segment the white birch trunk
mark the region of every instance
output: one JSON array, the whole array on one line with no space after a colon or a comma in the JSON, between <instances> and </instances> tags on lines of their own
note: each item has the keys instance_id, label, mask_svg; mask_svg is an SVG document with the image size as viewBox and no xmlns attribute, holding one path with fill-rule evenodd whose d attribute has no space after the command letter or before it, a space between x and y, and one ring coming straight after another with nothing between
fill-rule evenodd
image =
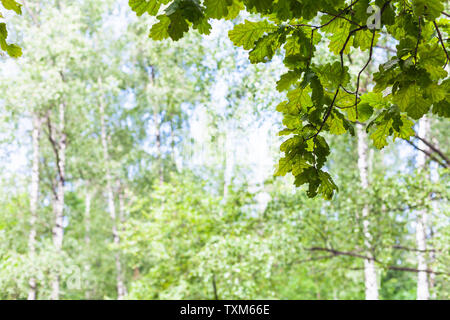
<instances>
[{"instance_id":1,"label":"white birch trunk","mask_svg":"<svg viewBox=\"0 0 450 320\"><path fill-rule=\"evenodd\" d=\"M429 273L429 290L431 299L436 299L437 293L435 289L436 279L436 273ZM438 183L439 177L437 170L439 165L435 164L431 167L432 173L430 173L431 177L432 183ZM428 267L432 266L436 262L437 256L436 258L436 253L433 249L429 253L429 258ZM430 241L436 236L433 230L430 225L429 231L430 229ZM432 207L433 212L438 211L438 204L435 202L433 202ZM437 139L433 139L433 143L439 150L439 142ZM427 247L429 249L431 249L429 243L430 243L428 240Z\"/></svg>"},{"instance_id":2,"label":"white birch trunk","mask_svg":"<svg viewBox=\"0 0 450 320\"><path fill-rule=\"evenodd\" d=\"M58 133L59 139L57 143L58 163L57 162L58 178L56 184L56 196L54 208L55 218L55 224L53 230L53 242L58 254L61 253L63 241L63 222L65 198L65 176L66 154L66 148L67 138L65 132L65 104L61 103L59 106L59 131ZM60 276L57 270L52 283L51 300L58 300L60 295Z\"/></svg>"},{"instance_id":3,"label":"white birch trunk","mask_svg":"<svg viewBox=\"0 0 450 320\"><path fill-rule=\"evenodd\" d=\"M426 257L426 237L427 217L427 213L426 209L422 209L417 212L416 235L417 255L418 265L417 294L417 300L429 300L429 294L428 279L426 270L428 269ZM429 119L425 117L419 121L419 130L418 135L424 139L428 139L429 125ZM426 170L426 157L425 153L418 151L416 160L418 169L421 171ZM419 139L418 148L426 151L429 148Z\"/></svg>"},{"instance_id":4,"label":"white birch trunk","mask_svg":"<svg viewBox=\"0 0 450 320\"><path fill-rule=\"evenodd\" d=\"M36 228L37 214L39 191L39 183L40 179L39 172L40 140L41 124L41 120L36 112L33 116L32 143L33 148L31 180L30 201L30 230L28 244L31 259L34 264L36 250ZM36 280L33 274L29 280L29 285L28 300L36 300Z\"/></svg>"},{"instance_id":5,"label":"white birch trunk","mask_svg":"<svg viewBox=\"0 0 450 320\"><path fill-rule=\"evenodd\" d=\"M116 247L115 258L117 290L118 300L122 300L126 293L125 290L125 286L122 277L122 268L121 264L120 255L118 249L120 242L117 226L116 212L114 200L114 196L112 186L112 179L110 170L109 165L109 159L108 142L106 130L105 117L105 109L103 104L101 101L100 106L101 134L101 140L102 144L105 167L106 177L106 187L108 206L108 210L112 223L112 231L113 241Z\"/></svg>"},{"instance_id":6,"label":"white birch trunk","mask_svg":"<svg viewBox=\"0 0 450 320\"><path fill-rule=\"evenodd\" d=\"M122 231L124 230L124 226L126 213L125 210L125 189L122 189L120 185L119 186L119 220L122 227ZM120 282L117 283L121 283L121 289L120 287L121 293L121 299L127 294L127 290L126 287L123 282L122 276L121 265L119 266L120 270ZM118 257L120 263L120 256L119 258Z\"/></svg>"},{"instance_id":7,"label":"white birch trunk","mask_svg":"<svg viewBox=\"0 0 450 320\"><path fill-rule=\"evenodd\" d=\"M377 272L374 259L373 258L371 250L371 244L370 223L368 218L369 214L369 206L364 205L361 216L363 223L364 244L367 250L367 256L370 258L364 260L365 291L365 296L366 300L378 300L378 289ZM363 126L357 123L358 149L358 166L361 182L361 186L364 190L368 188L368 152L367 135Z\"/></svg>"}]
</instances>

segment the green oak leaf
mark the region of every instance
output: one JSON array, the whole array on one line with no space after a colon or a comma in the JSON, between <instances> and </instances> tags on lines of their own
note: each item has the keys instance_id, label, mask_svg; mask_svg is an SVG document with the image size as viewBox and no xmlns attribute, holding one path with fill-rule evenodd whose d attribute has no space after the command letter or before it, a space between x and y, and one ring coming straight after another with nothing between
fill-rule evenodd
<instances>
[{"instance_id":1,"label":"green oak leaf","mask_svg":"<svg viewBox=\"0 0 450 320\"><path fill-rule=\"evenodd\" d=\"M302 74L303 73L299 70L291 70L281 76L279 81L277 81L277 84L276 89L280 92L290 89L292 85L294 85L300 78Z\"/></svg>"},{"instance_id":2,"label":"green oak leaf","mask_svg":"<svg viewBox=\"0 0 450 320\"><path fill-rule=\"evenodd\" d=\"M394 135L394 141L396 138L400 138L408 140L411 136L415 136L415 132L413 128L414 126L414 122L410 120L409 120L407 116L403 114L401 117L401 120L402 124L399 129L401 130L395 132Z\"/></svg>"},{"instance_id":3,"label":"green oak leaf","mask_svg":"<svg viewBox=\"0 0 450 320\"><path fill-rule=\"evenodd\" d=\"M387 138L390 134L390 130L392 126L392 119L389 119L383 123L379 124L376 129L370 136L372 140L375 147L379 149L383 149L384 147L388 145Z\"/></svg>"},{"instance_id":4,"label":"green oak leaf","mask_svg":"<svg viewBox=\"0 0 450 320\"><path fill-rule=\"evenodd\" d=\"M3 7L8 10L13 10L16 14L20 15L22 14L22 10L21 9L22 5L16 1L14 0L1 0Z\"/></svg>"},{"instance_id":5,"label":"green oak leaf","mask_svg":"<svg viewBox=\"0 0 450 320\"><path fill-rule=\"evenodd\" d=\"M232 5L234 1L230 0L205 0L203 4L207 7L206 8L205 12L208 17L215 19L219 19L227 16L229 12L228 7Z\"/></svg>"},{"instance_id":6,"label":"green oak leaf","mask_svg":"<svg viewBox=\"0 0 450 320\"><path fill-rule=\"evenodd\" d=\"M129 5L134 12L135 12L137 16L141 16L145 13L147 13L153 16L157 15L160 7L163 1L155 0L129 0Z\"/></svg>"},{"instance_id":7,"label":"green oak leaf","mask_svg":"<svg viewBox=\"0 0 450 320\"><path fill-rule=\"evenodd\" d=\"M8 55L14 58L20 57L22 54L22 49L18 46L14 44L8 44L6 40L8 36L8 34L5 23L0 23L0 48L8 53Z\"/></svg>"},{"instance_id":8,"label":"green oak leaf","mask_svg":"<svg viewBox=\"0 0 450 320\"><path fill-rule=\"evenodd\" d=\"M429 20L432 21L439 17L440 16L442 11L444 11L444 5L441 0L412 0L412 5L413 11L417 18L418 17L425 17Z\"/></svg>"},{"instance_id":9,"label":"green oak leaf","mask_svg":"<svg viewBox=\"0 0 450 320\"><path fill-rule=\"evenodd\" d=\"M168 29L168 33L173 40L176 41L182 38L184 33L188 31L189 30L189 26L185 19L181 13L181 12L178 11L173 14L169 15L170 21L170 23Z\"/></svg>"},{"instance_id":10,"label":"green oak leaf","mask_svg":"<svg viewBox=\"0 0 450 320\"><path fill-rule=\"evenodd\" d=\"M332 112L326 123L329 125L329 131L331 134L340 135L346 133L346 130L344 126L343 120L337 116L336 115L334 112Z\"/></svg>"},{"instance_id":11,"label":"green oak leaf","mask_svg":"<svg viewBox=\"0 0 450 320\"><path fill-rule=\"evenodd\" d=\"M157 17L159 21L159 22L153 25L150 31L150 35L149 36L154 40L162 40L170 37L169 32L170 31L168 31L170 23L170 18L165 15L161 15Z\"/></svg>"},{"instance_id":12,"label":"green oak leaf","mask_svg":"<svg viewBox=\"0 0 450 320\"><path fill-rule=\"evenodd\" d=\"M423 115L427 113L430 107L430 103L423 97L423 92L420 86L414 83L404 87L397 92L394 96L394 101L399 107L401 111L405 111L408 115L414 119L420 119Z\"/></svg>"},{"instance_id":13,"label":"green oak leaf","mask_svg":"<svg viewBox=\"0 0 450 320\"><path fill-rule=\"evenodd\" d=\"M450 116L450 102L447 100L443 100L439 102L434 104L433 107L432 112L437 115L443 117L449 118Z\"/></svg>"},{"instance_id":14,"label":"green oak leaf","mask_svg":"<svg viewBox=\"0 0 450 320\"><path fill-rule=\"evenodd\" d=\"M320 66L315 66L314 69L315 72L318 76L321 82L324 87L333 88L337 88L341 85L344 86L348 84L350 80L350 77L347 65L342 68L340 62L333 62L335 63L330 63Z\"/></svg>"},{"instance_id":15,"label":"green oak leaf","mask_svg":"<svg viewBox=\"0 0 450 320\"><path fill-rule=\"evenodd\" d=\"M329 200L333 197L333 195L337 190L338 192L338 188L331 177L329 173L320 170L318 173L319 178L321 182L318 192L322 195L324 199Z\"/></svg>"},{"instance_id":16,"label":"green oak leaf","mask_svg":"<svg viewBox=\"0 0 450 320\"><path fill-rule=\"evenodd\" d=\"M311 100L310 94L311 90L309 86L305 88L298 88L289 92L288 92L287 96L289 100L288 104L286 105L286 109L292 114L298 114L303 111L306 112L307 108L313 105L312 98Z\"/></svg>"},{"instance_id":17,"label":"green oak leaf","mask_svg":"<svg viewBox=\"0 0 450 320\"><path fill-rule=\"evenodd\" d=\"M247 20L242 24L236 25L233 30L230 30L228 34L230 39L236 46L240 46L247 50L254 48L255 42L261 38L265 34L272 31L276 30L275 26L271 24L266 20L256 22L252 22Z\"/></svg>"}]
</instances>

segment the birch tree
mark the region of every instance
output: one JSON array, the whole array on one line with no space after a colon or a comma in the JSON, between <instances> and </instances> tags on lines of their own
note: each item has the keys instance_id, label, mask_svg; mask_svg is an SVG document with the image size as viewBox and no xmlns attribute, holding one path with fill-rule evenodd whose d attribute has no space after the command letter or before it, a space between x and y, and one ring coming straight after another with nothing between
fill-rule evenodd
<instances>
[{"instance_id":1,"label":"birch tree","mask_svg":"<svg viewBox=\"0 0 450 320\"><path fill-rule=\"evenodd\" d=\"M427 247L426 243L427 235L427 222L428 218L427 209L426 208L417 211L416 231L417 257L417 267L419 271L417 277L417 300L429 300L429 292L427 255ZM419 121L419 126L418 135L424 139L429 139L429 119L426 116ZM417 154L416 165L419 171L423 173L427 171L426 153L419 151ZM418 144L419 149L425 150L430 149L421 139Z\"/></svg>"},{"instance_id":2,"label":"birch tree","mask_svg":"<svg viewBox=\"0 0 450 320\"><path fill-rule=\"evenodd\" d=\"M103 153L106 187L108 210L111 219L112 229L112 236L115 247L114 251L116 271L117 291L117 296L119 300L123 299L126 293L125 285L123 280L121 259L119 250L120 242L117 224L117 218L114 195L113 188L114 183L110 168L111 164L110 162L109 147L106 124L105 103L102 96L99 99L99 106L101 138L101 142ZM101 80L99 80L99 84L100 94L102 94L102 89Z\"/></svg>"},{"instance_id":3,"label":"birch tree","mask_svg":"<svg viewBox=\"0 0 450 320\"><path fill-rule=\"evenodd\" d=\"M364 204L360 217L362 221L363 229L364 245L367 251L367 257L364 261L365 296L367 300L378 300L378 282L376 269L373 255L371 242L372 238L370 230L370 223L369 217L370 213L368 204ZM368 151L367 135L364 129L361 125L357 125L358 151L358 167L362 190L366 192L369 187L369 183L368 178L369 174Z\"/></svg>"},{"instance_id":4,"label":"birch tree","mask_svg":"<svg viewBox=\"0 0 450 320\"><path fill-rule=\"evenodd\" d=\"M36 224L38 216L39 187L40 181L39 169L40 157L40 141L42 120L38 112L33 113L32 145L33 149L30 194L30 229L28 246L32 261L35 259L36 251ZM29 280L29 285L30 287L28 295L28 300L36 300L36 280L34 275L32 275Z\"/></svg>"}]
</instances>

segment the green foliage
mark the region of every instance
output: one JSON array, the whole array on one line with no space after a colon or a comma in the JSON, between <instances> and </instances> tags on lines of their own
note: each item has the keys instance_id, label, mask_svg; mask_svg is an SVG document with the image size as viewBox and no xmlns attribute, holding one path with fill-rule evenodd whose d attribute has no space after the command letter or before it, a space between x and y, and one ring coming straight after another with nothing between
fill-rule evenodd
<instances>
[{"instance_id":1,"label":"green foliage","mask_svg":"<svg viewBox=\"0 0 450 320\"><path fill-rule=\"evenodd\" d=\"M288 101L279 105L277 109L286 118L283 122L287 128L281 132L282 135L293 134L296 142L281 145L286 156L281 159L277 175L283 175L292 171L300 159L309 165L309 169L293 171L298 185L308 182L310 186L309 195L314 196L318 192L329 199L337 189L330 176L317 165L325 163L327 155L318 153L316 149L326 133L337 135L354 132L353 126L356 121L367 123L372 117L373 109L377 110L375 117L368 124L375 147L382 148L388 145L387 138L391 136L407 139L412 135L412 122L407 119L418 120L432 109L434 114L448 118L448 91L441 83L448 75L444 69L448 62L448 41L444 42L446 28L438 19L444 9L444 1L438 0L429 1L415 0L406 5L399 1L380 0L375 2L380 8L381 23L380 28L387 31L384 41L399 40L395 57L379 66L379 71L372 76L375 83L373 91L362 94L360 80L368 77L362 73L371 62L374 49L381 37L380 29L371 29L367 23L368 18L367 9L372 2L365 0L346 1L310 0L300 3L293 0L274 1L239 0L208 0L204 1L184 0L174 0L164 11L150 14L157 15L160 22L152 26L151 35L153 39L171 38L178 41L191 26L204 33L198 26L209 26L210 19L233 19L229 12L242 10L259 15L259 21L248 20L235 26L228 34L235 45L249 51L250 63L262 63L271 61L274 55L284 49L285 58L284 62L289 71L283 75L277 83L278 91L287 91ZM356 49L366 53L368 57L356 79L350 77L344 56L354 53ZM315 55L316 47L325 38L328 42L328 46L333 62L327 63L319 62ZM132 8L139 16L143 11L132 4ZM341 108L345 113L336 110Z\"/></svg>"},{"instance_id":2,"label":"green foliage","mask_svg":"<svg viewBox=\"0 0 450 320\"><path fill-rule=\"evenodd\" d=\"M0 23L0 46L1 50L5 51L8 55L14 58L20 57L22 55L22 51L20 47L14 44L7 43L8 34L6 24L4 23ZM18 1L12 0L1 0L2 5L5 9L14 11L16 14L20 15L22 12L22 5L17 2ZM4 18L1 12L0 13L0 18Z\"/></svg>"}]
</instances>

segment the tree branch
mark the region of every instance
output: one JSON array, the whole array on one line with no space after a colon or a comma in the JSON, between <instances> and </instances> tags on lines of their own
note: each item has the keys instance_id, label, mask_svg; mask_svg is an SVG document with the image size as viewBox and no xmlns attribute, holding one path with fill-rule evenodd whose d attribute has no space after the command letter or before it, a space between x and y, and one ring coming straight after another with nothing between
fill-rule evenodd
<instances>
[{"instance_id":1,"label":"tree branch","mask_svg":"<svg viewBox=\"0 0 450 320\"><path fill-rule=\"evenodd\" d=\"M326 248L316 247L315 247L305 249L311 251L324 251L332 253L333 255L327 257L341 256L349 256L363 259L368 260L372 260L378 264L382 265L383 267L387 269L400 271L413 272L417 273L420 272L424 272L437 275L450 275L450 273L442 272L437 272L430 269L422 270L406 267L394 266L390 265L386 266L380 261L374 258L366 256L353 252L340 251L332 249ZM318 257L321 259L326 257Z\"/></svg>"},{"instance_id":2,"label":"tree branch","mask_svg":"<svg viewBox=\"0 0 450 320\"><path fill-rule=\"evenodd\" d=\"M445 68L450 60L449 54L448 53L445 47L445 45L443 41L442 36L438 27L437 23L434 20L433 23L437 32L439 40L444 51L446 55L446 64L445 62L444 68Z\"/></svg>"},{"instance_id":3,"label":"tree branch","mask_svg":"<svg viewBox=\"0 0 450 320\"><path fill-rule=\"evenodd\" d=\"M440 150L434 145L425 139L416 135L415 134L415 138L419 139L420 140L428 146L431 150L435 152L448 164L450 163L450 159Z\"/></svg>"},{"instance_id":4,"label":"tree branch","mask_svg":"<svg viewBox=\"0 0 450 320\"><path fill-rule=\"evenodd\" d=\"M372 39L371 40L371 44L370 48L369 57L366 63L363 67L359 72L357 78L357 84L355 94L355 107L356 119L358 119L358 98L360 82L360 78L362 73L367 67L371 61L372 59L373 52L374 40L376 35L376 31L373 31Z\"/></svg>"},{"instance_id":5,"label":"tree branch","mask_svg":"<svg viewBox=\"0 0 450 320\"><path fill-rule=\"evenodd\" d=\"M52 126L50 118L48 114L47 113L46 120L48 121L46 121L48 129L48 138L49 140L55 155L57 168L58 170L58 174L62 183L64 183L64 176L61 169L60 164L60 158L59 154L58 145L56 141L54 140Z\"/></svg>"},{"instance_id":6,"label":"tree branch","mask_svg":"<svg viewBox=\"0 0 450 320\"><path fill-rule=\"evenodd\" d=\"M422 152L426 154L429 158L433 160L443 167L446 168L448 168L448 166L447 164L442 162L431 154L431 153L427 151L422 149L417 146L412 142L406 139L402 139L412 146L417 150Z\"/></svg>"},{"instance_id":7,"label":"tree branch","mask_svg":"<svg viewBox=\"0 0 450 320\"><path fill-rule=\"evenodd\" d=\"M321 131L322 130L324 125L329 117L333 108L334 104L338 94L340 87L338 87L336 91L333 99L327 111L321 124L321 125L316 133L307 139L305 140L309 140L313 138L315 139Z\"/></svg>"}]
</instances>

